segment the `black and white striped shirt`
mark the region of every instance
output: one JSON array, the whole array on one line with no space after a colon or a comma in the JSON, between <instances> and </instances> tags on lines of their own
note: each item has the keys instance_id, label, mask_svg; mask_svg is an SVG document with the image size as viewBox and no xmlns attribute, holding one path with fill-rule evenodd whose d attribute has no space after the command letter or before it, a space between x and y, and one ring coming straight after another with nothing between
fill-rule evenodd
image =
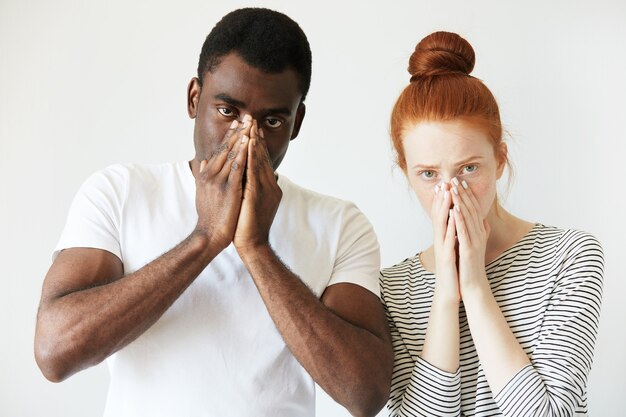
<instances>
[{"instance_id":1,"label":"black and white striped shirt","mask_svg":"<svg viewBox=\"0 0 626 417\"><path fill-rule=\"evenodd\" d=\"M390 400L388 406L391 416L587 416L586 384L592 361L600 313L603 272L603 253L599 242L587 233L536 224L526 236L485 267L493 294L512 331L531 361L514 376L496 396L492 394L473 343L463 303L460 308L460 367L456 373L445 372L432 366L420 357L424 342L435 284L435 275L425 270L418 255L381 271L381 290L390 326L395 357Z\"/></svg>"}]
</instances>

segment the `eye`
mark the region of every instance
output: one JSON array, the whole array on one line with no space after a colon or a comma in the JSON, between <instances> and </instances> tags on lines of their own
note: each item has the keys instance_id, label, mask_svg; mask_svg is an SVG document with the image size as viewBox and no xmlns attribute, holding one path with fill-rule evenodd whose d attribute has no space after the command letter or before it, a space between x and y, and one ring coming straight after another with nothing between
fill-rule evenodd
<instances>
[{"instance_id":1,"label":"eye","mask_svg":"<svg viewBox=\"0 0 626 417\"><path fill-rule=\"evenodd\" d=\"M279 127L283 124L283 121L280 120L275 118L266 118L265 121L265 123L269 128L274 129L275 129Z\"/></svg>"},{"instance_id":2,"label":"eye","mask_svg":"<svg viewBox=\"0 0 626 417\"><path fill-rule=\"evenodd\" d=\"M476 171L478 167L477 168L477 165L470 164L472 165L467 165L464 167L463 168L463 173L472 173Z\"/></svg>"},{"instance_id":3,"label":"eye","mask_svg":"<svg viewBox=\"0 0 626 417\"><path fill-rule=\"evenodd\" d=\"M435 178L436 175L434 171L428 170L424 171L422 171L418 173L418 177L419 176L426 180L430 180L434 178Z\"/></svg>"},{"instance_id":4,"label":"eye","mask_svg":"<svg viewBox=\"0 0 626 417\"><path fill-rule=\"evenodd\" d=\"M227 117L231 117L236 116L236 113L231 108L225 107L218 107L217 110L221 115Z\"/></svg>"}]
</instances>

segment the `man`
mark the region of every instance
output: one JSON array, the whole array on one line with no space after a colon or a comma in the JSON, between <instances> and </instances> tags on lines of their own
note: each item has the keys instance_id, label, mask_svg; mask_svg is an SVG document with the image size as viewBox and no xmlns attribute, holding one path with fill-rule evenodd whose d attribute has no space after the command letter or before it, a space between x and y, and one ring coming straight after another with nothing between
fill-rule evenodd
<instances>
[{"instance_id":1,"label":"man","mask_svg":"<svg viewBox=\"0 0 626 417\"><path fill-rule=\"evenodd\" d=\"M45 377L57 382L108 357L111 380L105 416L309 416L314 414L314 381L354 415L375 415L387 401L393 360L385 316L378 297L379 246L370 224L354 205L308 191L275 174L291 140L297 137L305 112L304 100L310 84L311 56L308 41L299 26L285 15L265 9L240 9L225 16L208 35L200 55L197 77L188 86L188 114L195 120L194 139L196 154L192 161L153 166L115 165L93 175L76 195L43 287L35 340L36 359Z\"/></svg>"}]
</instances>

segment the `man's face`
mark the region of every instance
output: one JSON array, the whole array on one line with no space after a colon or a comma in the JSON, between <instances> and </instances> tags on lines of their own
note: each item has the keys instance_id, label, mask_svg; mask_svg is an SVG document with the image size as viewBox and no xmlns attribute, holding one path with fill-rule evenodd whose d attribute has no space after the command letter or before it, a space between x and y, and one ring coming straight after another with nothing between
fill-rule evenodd
<instances>
[{"instance_id":1,"label":"man's face","mask_svg":"<svg viewBox=\"0 0 626 417\"><path fill-rule=\"evenodd\" d=\"M191 118L195 118L194 143L196 154L196 162L209 158L212 152L219 147L233 120L241 121L244 115L249 114L263 131L273 168L278 168L287 150L290 140L297 136L305 111L304 104L301 103L301 94L298 77L295 71L287 69L279 73L266 73L249 65L237 54L233 52L223 57L217 67L211 72L206 72L202 88L196 78L192 79L188 89L188 112Z\"/></svg>"}]
</instances>

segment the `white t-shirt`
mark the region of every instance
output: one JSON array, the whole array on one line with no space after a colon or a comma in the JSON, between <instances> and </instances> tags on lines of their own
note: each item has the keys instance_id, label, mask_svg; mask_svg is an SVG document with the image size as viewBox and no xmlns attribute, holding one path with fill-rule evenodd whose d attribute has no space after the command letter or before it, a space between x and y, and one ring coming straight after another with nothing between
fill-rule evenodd
<instances>
[{"instance_id":1,"label":"white t-shirt","mask_svg":"<svg viewBox=\"0 0 626 417\"><path fill-rule=\"evenodd\" d=\"M232 244L217 256L156 323L137 339L107 359L111 377L105 412L105 417L238 416L314 416L314 382L289 351L268 313L251 277ZM126 274L133 272L174 247L191 233L197 221L195 202L195 182L187 161L157 165L114 165L92 175L83 185L72 203L65 228L53 256L66 247L89 247L107 250L122 260ZM379 246L371 224L353 204L306 190L279 175L278 183L284 193L270 232L270 244L283 262L319 297L328 286L340 282L355 283L378 295Z\"/></svg>"}]
</instances>

